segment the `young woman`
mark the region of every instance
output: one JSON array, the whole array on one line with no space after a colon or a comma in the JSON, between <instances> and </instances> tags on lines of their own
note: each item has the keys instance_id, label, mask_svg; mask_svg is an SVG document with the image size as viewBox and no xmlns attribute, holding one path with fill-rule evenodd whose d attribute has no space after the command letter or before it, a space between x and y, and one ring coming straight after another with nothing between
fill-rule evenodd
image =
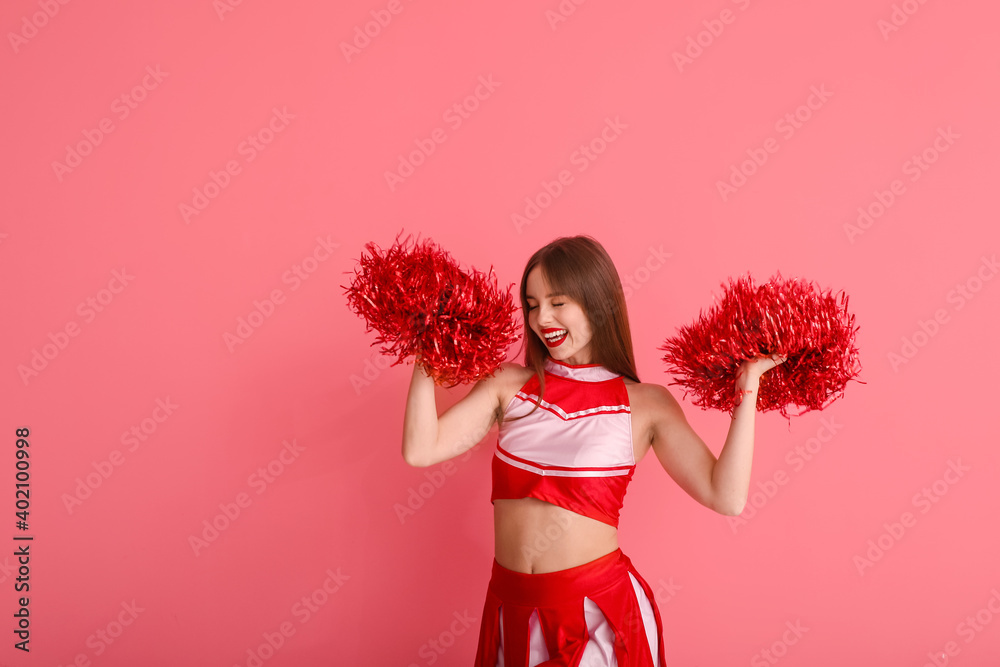
<instances>
[{"instance_id":1,"label":"young woman","mask_svg":"<svg viewBox=\"0 0 1000 667\"><path fill-rule=\"evenodd\" d=\"M718 460L687 422L677 401L664 386L638 381L624 296L618 273L604 248L590 236L561 237L537 251L528 261L519 287L525 330L525 366L505 362L493 377L480 380L467 395L438 418L432 381L417 359L407 398L402 453L407 464L423 467L439 463L473 448L497 422L500 430L492 464L495 555L480 631L475 667L596 666L664 667L663 628L653 592L617 544L618 513L636 465L652 449L663 468L694 500L723 515L740 515L746 502L750 480L756 395L760 376L785 358L759 357L741 364L733 391L743 393Z\"/></svg>"}]
</instances>

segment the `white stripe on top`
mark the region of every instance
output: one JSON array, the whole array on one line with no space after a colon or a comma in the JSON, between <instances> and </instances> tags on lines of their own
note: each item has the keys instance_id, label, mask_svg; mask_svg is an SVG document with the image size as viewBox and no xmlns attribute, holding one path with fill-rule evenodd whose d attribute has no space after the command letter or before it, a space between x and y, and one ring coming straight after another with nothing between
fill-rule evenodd
<instances>
[{"instance_id":1,"label":"white stripe on top","mask_svg":"<svg viewBox=\"0 0 1000 667\"><path fill-rule=\"evenodd\" d=\"M520 390L516 395L524 401L532 404L536 402L540 404L540 409L547 409L559 415L564 419L574 419L593 414L603 413L624 412L630 412L630 406L622 404L601 406L572 412L566 412L558 406L543 399L540 400L538 396L534 394L528 394Z\"/></svg>"}]
</instances>

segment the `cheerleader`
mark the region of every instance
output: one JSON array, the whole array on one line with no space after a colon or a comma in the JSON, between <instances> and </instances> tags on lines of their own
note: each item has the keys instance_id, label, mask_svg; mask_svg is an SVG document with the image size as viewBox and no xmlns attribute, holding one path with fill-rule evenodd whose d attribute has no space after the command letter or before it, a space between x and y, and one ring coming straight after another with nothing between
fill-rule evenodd
<instances>
[{"instance_id":1,"label":"cheerleader","mask_svg":"<svg viewBox=\"0 0 1000 667\"><path fill-rule=\"evenodd\" d=\"M662 385L640 382L636 369L624 295L618 272L603 247L590 236L559 238L531 255L519 285L525 326L525 364L504 363L493 376L479 381L465 397L438 417L433 382L418 357L407 396L402 447L403 460L415 467L431 466L461 454L481 441L496 422L499 434L492 464L495 553L481 623L475 667L580 667L584 666L665 667L662 620L650 586L618 546L618 515L636 466L651 449L670 477L699 503L723 515L740 515L747 500L751 468L757 391L761 374L785 361L784 356L758 357L741 364L733 391L742 395L718 460L688 424L677 400Z\"/></svg>"}]
</instances>

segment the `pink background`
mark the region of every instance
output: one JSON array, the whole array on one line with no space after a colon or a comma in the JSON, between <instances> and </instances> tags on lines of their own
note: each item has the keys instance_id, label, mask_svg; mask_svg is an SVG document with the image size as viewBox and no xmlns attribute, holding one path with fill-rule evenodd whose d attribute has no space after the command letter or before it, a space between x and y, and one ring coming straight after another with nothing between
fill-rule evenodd
<instances>
[{"instance_id":1,"label":"pink background","mask_svg":"<svg viewBox=\"0 0 1000 667\"><path fill-rule=\"evenodd\" d=\"M640 464L624 506L619 542L657 593L669 665L924 665L994 665L1000 658L1000 591L996 430L997 226L999 11L993 2L778 3L749 0L683 3L459 2L116 3L13 0L2 8L4 216L0 224L3 328L2 423L6 547L0 551L2 665L256 665L280 666L471 664L493 551L489 469L496 429L469 455L429 469L409 468L400 455L403 412L412 365L387 368L342 292L367 241L388 246L401 228L436 240L466 266L495 270L503 284L516 283L531 252L559 236L590 233L605 246L630 289L628 302L640 379L667 385L658 345L712 303L727 275L802 276L847 293L858 323L864 379L826 410L785 421L776 413L758 413L751 501L740 522L712 513L681 492L650 455ZM30 534L30 654L14 650L15 535ZM30 427L31 506L28 532L14 528L15 428ZM730 420L684 402L687 418L717 455ZM265 312L245 340L230 342L257 302ZM468 392L464 387L437 391L439 412ZM413 172L391 186L386 177L413 153ZM526 225L526 198L545 204ZM879 214L856 228L860 207Z\"/></svg>"}]
</instances>

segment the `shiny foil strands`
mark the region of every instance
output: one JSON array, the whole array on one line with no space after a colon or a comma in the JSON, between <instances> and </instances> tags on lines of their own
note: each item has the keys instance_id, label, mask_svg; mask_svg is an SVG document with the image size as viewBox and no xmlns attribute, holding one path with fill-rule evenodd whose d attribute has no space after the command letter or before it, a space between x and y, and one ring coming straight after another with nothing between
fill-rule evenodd
<instances>
[{"instance_id":1,"label":"shiny foil strands","mask_svg":"<svg viewBox=\"0 0 1000 667\"><path fill-rule=\"evenodd\" d=\"M662 359L677 379L669 384L682 385L685 397L691 392L694 405L726 411L733 415L742 398L735 390L736 373L744 361L759 355L781 354L788 357L785 362L765 372L760 379L757 408L762 411L778 410L787 420L789 406L796 405L805 408L796 415L812 410L821 410L842 395L847 381L856 379L861 369L855 337L858 328L847 309L848 297L842 291L835 295L801 279L784 279L779 273L758 288L749 274L723 284L724 294L706 314L701 313L694 323L680 328L677 335L668 339L658 349L666 351Z\"/></svg>"},{"instance_id":2,"label":"shiny foil strands","mask_svg":"<svg viewBox=\"0 0 1000 667\"><path fill-rule=\"evenodd\" d=\"M418 357L436 384L451 387L464 383L472 383L492 375L506 358L506 349L522 337L513 317L515 310L510 285L504 290L499 289L492 268L486 273L474 269L463 271L447 252L428 239L411 243L409 235L401 242L398 234L395 243L384 251L371 242L366 244L350 285L344 287L350 309L367 323L367 331L375 330L379 334L373 345L382 343L381 354L396 357L393 366L412 356Z\"/></svg>"}]
</instances>

